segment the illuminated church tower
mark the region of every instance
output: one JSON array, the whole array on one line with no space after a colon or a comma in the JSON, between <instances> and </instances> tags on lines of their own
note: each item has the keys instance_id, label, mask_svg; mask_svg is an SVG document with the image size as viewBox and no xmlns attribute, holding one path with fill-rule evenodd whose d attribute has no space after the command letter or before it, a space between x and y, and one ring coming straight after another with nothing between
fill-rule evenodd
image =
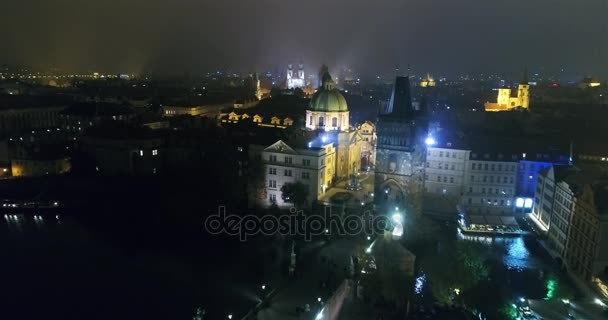
<instances>
[{"instance_id":1,"label":"illuminated church tower","mask_svg":"<svg viewBox=\"0 0 608 320\"><path fill-rule=\"evenodd\" d=\"M527 68L525 68L524 71L523 81L518 85L518 90L517 97L519 101L518 104L523 108L528 109L529 107L529 84L527 74Z\"/></svg>"},{"instance_id":2,"label":"illuminated church tower","mask_svg":"<svg viewBox=\"0 0 608 320\"><path fill-rule=\"evenodd\" d=\"M292 63L288 64L287 75L287 85L288 89L301 88L305 86L305 81L303 64L298 64L298 69L296 70L295 71Z\"/></svg>"},{"instance_id":3,"label":"illuminated church tower","mask_svg":"<svg viewBox=\"0 0 608 320\"><path fill-rule=\"evenodd\" d=\"M497 103L488 102L484 103L485 111L495 112L502 111L507 111L518 108L525 109L529 109L530 89L527 74L527 67L524 71L524 76L522 81L518 84L517 93L516 97L512 97L512 88L499 88L498 90Z\"/></svg>"}]
</instances>

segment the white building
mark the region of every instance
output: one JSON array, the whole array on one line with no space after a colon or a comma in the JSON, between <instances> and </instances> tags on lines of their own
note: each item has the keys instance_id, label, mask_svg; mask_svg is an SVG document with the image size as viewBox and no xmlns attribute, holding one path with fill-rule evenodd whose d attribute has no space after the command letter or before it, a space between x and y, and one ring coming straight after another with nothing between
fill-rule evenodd
<instances>
[{"instance_id":1,"label":"white building","mask_svg":"<svg viewBox=\"0 0 608 320\"><path fill-rule=\"evenodd\" d=\"M474 151L472 151L465 167L465 178L464 193L462 203L469 213L488 214L511 214L515 205L515 194L518 165L518 159L517 155L492 154L486 153L480 154ZM532 208L532 203L529 203L529 207Z\"/></svg>"},{"instance_id":2,"label":"white building","mask_svg":"<svg viewBox=\"0 0 608 320\"><path fill-rule=\"evenodd\" d=\"M362 157L362 165L365 169L366 166L374 166L375 162L376 135L376 129L374 124L370 121L366 121L360 125L359 129L362 139L361 155Z\"/></svg>"},{"instance_id":3,"label":"white building","mask_svg":"<svg viewBox=\"0 0 608 320\"><path fill-rule=\"evenodd\" d=\"M297 71L293 69L293 64L288 64L287 75L287 85L288 89L301 88L305 87L305 80L303 64L299 64L298 66L298 70Z\"/></svg>"},{"instance_id":4,"label":"white building","mask_svg":"<svg viewBox=\"0 0 608 320\"><path fill-rule=\"evenodd\" d=\"M465 168L471 151L446 148L428 147L425 168L425 181L424 183L426 192L436 194L447 195L461 197L465 183Z\"/></svg>"},{"instance_id":5,"label":"white building","mask_svg":"<svg viewBox=\"0 0 608 320\"><path fill-rule=\"evenodd\" d=\"M280 207L292 206L293 204L283 200L281 189L285 184L299 182L308 187L308 196L307 203L309 204L318 199L326 192L335 174L336 149L331 142L320 147L312 147L293 148L280 140L269 146L251 145L250 150L250 158L262 161L265 174L265 185L264 189L257 198L257 204L261 206L268 206L275 203Z\"/></svg>"}]
</instances>

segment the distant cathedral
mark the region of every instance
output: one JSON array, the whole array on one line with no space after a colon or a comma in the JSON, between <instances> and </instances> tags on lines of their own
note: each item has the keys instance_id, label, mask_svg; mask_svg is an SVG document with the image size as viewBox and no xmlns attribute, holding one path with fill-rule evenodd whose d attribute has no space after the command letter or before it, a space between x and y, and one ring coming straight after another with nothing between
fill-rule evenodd
<instances>
[{"instance_id":1,"label":"distant cathedral","mask_svg":"<svg viewBox=\"0 0 608 320\"><path fill-rule=\"evenodd\" d=\"M304 69L303 64L298 64L298 69L296 70L295 71L292 63L288 64L287 73L287 85L288 89L301 88L305 86L305 82Z\"/></svg>"},{"instance_id":2,"label":"distant cathedral","mask_svg":"<svg viewBox=\"0 0 608 320\"><path fill-rule=\"evenodd\" d=\"M377 129L375 184L376 201L381 202L383 198L385 202L397 205L404 202L413 189L422 186L423 172L423 167L426 151L424 141L428 133L428 126L424 108L417 110L413 108L411 99L409 77L397 77L392 92L389 103L384 111L378 116Z\"/></svg>"},{"instance_id":3,"label":"distant cathedral","mask_svg":"<svg viewBox=\"0 0 608 320\"><path fill-rule=\"evenodd\" d=\"M497 103L490 102L486 102L484 105L486 111L494 112L503 111L507 111L518 108L529 109L529 98L530 100L529 92L530 90L527 77L527 69L524 73L523 81L518 84L517 94L514 98L512 95L512 88L499 88L498 90Z\"/></svg>"}]
</instances>

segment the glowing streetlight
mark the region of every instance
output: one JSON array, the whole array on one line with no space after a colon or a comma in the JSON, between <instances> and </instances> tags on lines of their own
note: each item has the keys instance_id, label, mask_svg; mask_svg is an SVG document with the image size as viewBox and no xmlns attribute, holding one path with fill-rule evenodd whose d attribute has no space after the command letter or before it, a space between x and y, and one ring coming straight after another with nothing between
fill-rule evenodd
<instances>
[{"instance_id":1,"label":"glowing streetlight","mask_svg":"<svg viewBox=\"0 0 608 320\"><path fill-rule=\"evenodd\" d=\"M321 297L318 297L317 300L319 302L323 301L322 300Z\"/></svg>"},{"instance_id":2,"label":"glowing streetlight","mask_svg":"<svg viewBox=\"0 0 608 320\"><path fill-rule=\"evenodd\" d=\"M371 237L369 236L367 236L367 240L371 240Z\"/></svg>"},{"instance_id":3,"label":"glowing streetlight","mask_svg":"<svg viewBox=\"0 0 608 320\"><path fill-rule=\"evenodd\" d=\"M229 314L228 317L228 319L232 319L233 315L232 317L232 314Z\"/></svg>"},{"instance_id":4,"label":"glowing streetlight","mask_svg":"<svg viewBox=\"0 0 608 320\"><path fill-rule=\"evenodd\" d=\"M322 141L324 144L327 140L327 136L322 136L321 141L322 139Z\"/></svg>"},{"instance_id":5,"label":"glowing streetlight","mask_svg":"<svg viewBox=\"0 0 608 320\"><path fill-rule=\"evenodd\" d=\"M436 140L432 137L430 136L425 139L425 143L427 146L431 146L436 144Z\"/></svg>"},{"instance_id":6,"label":"glowing streetlight","mask_svg":"<svg viewBox=\"0 0 608 320\"><path fill-rule=\"evenodd\" d=\"M403 218L400 213L396 213L392 215L392 221L399 224L402 223Z\"/></svg>"},{"instance_id":7,"label":"glowing streetlight","mask_svg":"<svg viewBox=\"0 0 608 320\"><path fill-rule=\"evenodd\" d=\"M606 305L601 299L597 298L595 298L594 303L603 307L607 306Z\"/></svg>"},{"instance_id":8,"label":"glowing streetlight","mask_svg":"<svg viewBox=\"0 0 608 320\"><path fill-rule=\"evenodd\" d=\"M265 287L267 286L263 285L261 286L262 290L265 290L267 288Z\"/></svg>"}]
</instances>

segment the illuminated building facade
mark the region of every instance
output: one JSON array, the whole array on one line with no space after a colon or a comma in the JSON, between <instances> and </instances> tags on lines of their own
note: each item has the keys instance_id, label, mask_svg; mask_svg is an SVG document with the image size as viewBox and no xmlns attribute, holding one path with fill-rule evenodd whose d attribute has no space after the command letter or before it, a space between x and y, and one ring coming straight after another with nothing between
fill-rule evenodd
<instances>
[{"instance_id":1,"label":"illuminated building facade","mask_svg":"<svg viewBox=\"0 0 608 320\"><path fill-rule=\"evenodd\" d=\"M361 151L362 162L361 164L364 169L368 166L372 167L375 165L376 143L376 125L369 121L365 121L364 123L360 125L359 130L363 141Z\"/></svg>"},{"instance_id":2,"label":"illuminated building facade","mask_svg":"<svg viewBox=\"0 0 608 320\"><path fill-rule=\"evenodd\" d=\"M469 160L466 166L465 175L465 187L463 199L463 204L468 211L472 213L485 214L493 214L500 215L512 213L515 206L514 200L515 196L518 164L518 159L517 155L509 155L485 153L481 154L473 150L471 151Z\"/></svg>"},{"instance_id":3,"label":"illuminated building facade","mask_svg":"<svg viewBox=\"0 0 608 320\"><path fill-rule=\"evenodd\" d=\"M595 168L590 168L571 166L552 166L541 171L535 197L535 207L532 215L533 221L543 226L548 238L548 244L553 254L559 258L571 274L587 281L591 281L597 278L607 279L608 275L608 204L606 200L608 196L608 180Z\"/></svg>"},{"instance_id":4,"label":"illuminated building facade","mask_svg":"<svg viewBox=\"0 0 608 320\"><path fill-rule=\"evenodd\" d=\"M435 87L436 85L436 83L432 76L428 73L427 73L426 77L421 80L420 85L422 87Z\"/></svg>"},{"instance_id":5,"label":"illuminated building facade","mask_svg":"<svg viewBox=\"0 0 608 320\"><path fill-rule=\"evenodd\" d=\"M310 130L339 131L347 131L350 129L349 122L349 113L347 104L344 97L335 86L335 84L330 74L326 70L322 76L322 85L312 97L309 108L306 112L306 128Z\"/></svg>"},{"instance_id":6,"label":"illuminated building facade","mask_svg":"<svg viewBox=\"0 0 608 320\"><path fill-rule=\"evenodd\" d=\"M294 148L281 140L269 146L250 145L250 158L262 162L265 175L265 188L258 194L252 196L255 203L260 206L265 207L275 204L282 207L294 205L282 199L281 189L285 184L300 182L308 188L308 196L307 203L309 204L318 199L326 192L334 180L335 173L336 151L332 142L322 143L318 146L303 146L299 148Z\"/></svg>"},{"instance_id":7,"label":"illuminated building facade","mask_svg":"<svg viewBox=\"0 0 608 320\"><path fill-rule=\"evenodd\" d=\"M302 63L298 64L298 66L297 70L294 70L294 67L292 63L288 64L287 73L287 85L288 89L302 88L305 87L305 81L304 68Z\"/></svg>"},{"instance_id":8,"label":"illuminated building facade","mask_svg":"<svg viewBox=\"0 0 608 320\"><path fill-rule=\"evenodd\" d=\"M524 80L518 84L517 91L515 92L516 96L513 96L513 90L510 88L499 88L498 91L497 100L495 103L489 102L484 103L485 111L493 112L506 111L512 110L518 108L525 109L529 109L530 93L530 86L528 82L527 75L527 70L524 74Z\"/></svg>"}]
</instances>

